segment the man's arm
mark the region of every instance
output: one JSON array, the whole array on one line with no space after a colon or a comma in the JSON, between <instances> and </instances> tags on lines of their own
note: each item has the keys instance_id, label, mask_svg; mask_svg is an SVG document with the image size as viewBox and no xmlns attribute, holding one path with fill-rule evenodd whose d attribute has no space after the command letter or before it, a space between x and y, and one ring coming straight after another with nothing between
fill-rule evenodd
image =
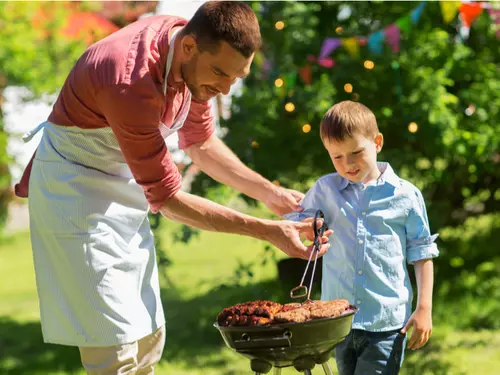
<instances>
[{"instance_id":1,"label":"man's arm","mask_svg":"<svg viewBox=\"0 0 500 375\"><path fill-rule=\"evenodd\" d=\"M289 221L280 221L264 220L243 214L203 198L179 191L161 207L160 212L167 218L195 227L206 230L245 235L270 242L290 256L308 259L312 246L306 247L300 239L301 235L312 231L312 223L297 223ZM327 230L322 239L321 256L328 248L328 237L332 232Z\"/></svg>"},{"instance_id":2,"label":"man's arm","mask_svg":"<svg viewBox=\"0 0 500 375\"><path fill-rule=\"evenodd\" d=\"M300 210L298 202L304 195L293 191L280 188L276 186L259 174L252 170L242 163L239 159L216 135L212 134L206 141L193 145L185 150L188 155L192 160L201 170L214 179L224 184L228 185L252 198L262 201L271 209L276 213L280 215L296 210Z\"/></svg>"}]
</instances>

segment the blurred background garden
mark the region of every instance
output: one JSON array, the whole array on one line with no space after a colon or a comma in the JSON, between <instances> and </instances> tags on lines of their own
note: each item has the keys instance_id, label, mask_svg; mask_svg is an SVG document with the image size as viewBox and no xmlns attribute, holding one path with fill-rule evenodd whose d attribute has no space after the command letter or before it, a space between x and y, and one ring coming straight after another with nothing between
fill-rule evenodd
<instances>
[{"instance_id":1,"label":"blurred background garden","mask_svg":"<svg viewBox=\"0 0 500 375\"><path fill-rule=\"evenodd\" d=\"M334 171L319 138L319 121L326 110L337 101L349 99L363 103L373 110L386 143L378 159L389 161L397 173L420 187L426 200L432 231L440 234L437 242L441 252L435 263L434 332L429 344L420 350L406 353L403 374L500 374L500 2L383 2L255 2L250 2L259 17L264 45L255 58L250 77L234 86L230 96L213 99L218 133L244 162L275 183L305 192L317 177ZM203 1L159 1L102 2L96 1L54 2L0 2L0 374L83 374L77 348L43 344L28 228L27 201L14 197L13 188L37 144L22 145L21 134L46 119L56 95L75 61L88 45L142 17L168 13L189 18ZM213 323L220 309L245 300L266 299L287 303L289 287L299 281L301 268L265 243L244 237L198 231L161 218L150 216L157 240L164 306L167 314L167 345L157 374L250 374L249 361L227 349ZM183 189L248 213L263 217L273 216L267 209L202 175L176 147L175 137L169 145L184 176Z\"/></svg>"}]
</instances>

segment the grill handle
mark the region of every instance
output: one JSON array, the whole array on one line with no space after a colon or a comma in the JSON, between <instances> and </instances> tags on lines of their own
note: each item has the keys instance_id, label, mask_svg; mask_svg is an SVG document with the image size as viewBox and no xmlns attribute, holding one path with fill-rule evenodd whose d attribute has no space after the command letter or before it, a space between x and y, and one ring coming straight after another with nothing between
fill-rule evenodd
<instances>
[{"instance_id":1,"label":"grill handle","mask_svg":"<svg viewBox=\"0 0 500 375\"><path fill-rule=\"evenodd\" d=\"M287 330L283 332L281 337L256 338L252 339L249 334L243 333L240 340L234 340L234 349L253 349L270 348L287 347L291 347L291 343L290 339L292 335L290 331Z\"/></svg>"}]
</instances>

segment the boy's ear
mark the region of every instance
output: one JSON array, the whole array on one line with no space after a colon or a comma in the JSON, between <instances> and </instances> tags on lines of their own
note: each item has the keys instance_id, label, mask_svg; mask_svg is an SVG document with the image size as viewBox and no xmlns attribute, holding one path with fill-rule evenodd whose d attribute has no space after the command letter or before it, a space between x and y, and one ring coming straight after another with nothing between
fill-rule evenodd
<instances>
[{"instance_id":1,"label":"boy's ear","mask_svg":"<svg viewBox=\"0 0 500 375\"><path fill-rule=\"evenodd\" d=\"M383 146L383 137L382 133L378 133L375 137L376 150L378 154L379 151L380 152Z\"/></svg>"}]
</instances>

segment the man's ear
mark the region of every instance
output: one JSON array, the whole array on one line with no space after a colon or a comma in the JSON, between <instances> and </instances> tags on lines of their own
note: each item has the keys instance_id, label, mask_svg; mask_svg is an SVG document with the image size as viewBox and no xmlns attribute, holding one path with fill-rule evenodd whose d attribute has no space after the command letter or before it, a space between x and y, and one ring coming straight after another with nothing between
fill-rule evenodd
<instances>
[{"instance_id":1,"label":"man's ear","mask_svg":"<svg viewBox=\"0 0 500 375\"><path fill-rule=\"evenodd\" d=\"M197 43L195 38L191 35L184 35L182 39L181 44L181 48L185 56L189 59L193 56L197 48Z\"/></svg>"},{"instance_id":2,"label":"man's ear","mask_svg":"<svg viewBox=\"0 0 500 375\"><path fill-rule=\"evenodd\" d=\"M383 145L384 138L383 140L383 135L382 133L378 133L375 137L376 150L378 154L382 149Z\"/></svg>"}]
</instances>

